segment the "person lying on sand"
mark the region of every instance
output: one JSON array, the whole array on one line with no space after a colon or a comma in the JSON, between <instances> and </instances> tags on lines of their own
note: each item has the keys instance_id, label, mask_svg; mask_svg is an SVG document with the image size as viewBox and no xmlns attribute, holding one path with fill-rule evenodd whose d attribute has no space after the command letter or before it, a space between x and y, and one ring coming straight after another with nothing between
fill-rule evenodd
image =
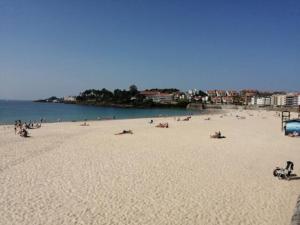
<instances>
[{"instance_id":1,"label":"person lying on sand","mask_svg":"<svg viewBox=\"0 0 300 225\"><path fill-rule=\"evenodd\" d=\"M89 126L89 123L88 125L85 121L82 125L81 123L80 126Z\"/></svg>"},{"instance_id":2,"label":"person lying on sand","mask_svg":"<svg viewBox=\"0 0 300 225\"><path fill-rule=\"evenodd\" d=\"M155 127L160 128L169 128L169 127L168 123L160 123Z\"/></svg>"},{"instance_id":3,"label":"person lying on sand","mask_svg":"<svg viewBox=\"0 0 300 225\"><path fill-rule=\"evenodd\" d=\"M123 130L122 132L114 134L117 135L129 134L133 134L132 130Z\"/></svg>"},{"instance_id":4,"label":"person lying on sand","mask_svg":"<svg viewBox=\"0 0 300 225\"><path fill-rule=\"evenodd\" d=\"M223 137L220 131L219 132L215 132L215 134L214 135L210 135L211 138L219 139L224 138L226 137L224 135Z\"/></svg>"},{"instance_id":5,"label":"person lying on sand","mask_svg":"<svg viewBox=\"0 0 300 225\"><path fill-rule=\"evenodd\" d=\"M206 120L210 120L212 118L209 117L207 118L204 119Z\"/></svg>"},{"instance_id":6,"label":"person lying on sand","mask_svg":"<svg viewBox=\"0 0 300 225\"><path fill-rule=\"evenodd\" d=\"M191 116L189 116L185 118L184 117L183 121L189 121L191 118Z\"/></svg>"}]
</instances>

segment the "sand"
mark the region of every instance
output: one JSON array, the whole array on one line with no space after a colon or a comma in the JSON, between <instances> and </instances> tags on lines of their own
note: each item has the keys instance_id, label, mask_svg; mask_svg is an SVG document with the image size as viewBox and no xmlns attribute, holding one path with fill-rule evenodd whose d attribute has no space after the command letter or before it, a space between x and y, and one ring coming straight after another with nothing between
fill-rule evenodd
<instances>
[{"instance_id":1,"label":"sand","mask_svg":"<svg viewBox=\"0 0 300 225\"><path fill-rule=\"evenodd\" d=\"M274 178L271 171L277 166L285 166L286 160L292 160L295 164L295 173L300 174L300 138L292 138L284 136L280 128L280 118L274 116L275 112L242 111L228 111L227 116L211 115L211 120L205 120L206 116L193 116L189 122L178 122L171 118L156 118L154 126L148 123L149 119L102 121L89 122L90 126L83 127L76 123L62 123L44 124L41 129L30 130L31 138L22 138L14 134L13 126L0 126L0 225L17 224L40 224L45 225L68 224L128 224L145 225L174 224L183 225L188 224L219 225L282 225L289 224L300 190L300 179L285 181ZM219 140L212 139L208 136L219 130L227 137ZM132 129L134 134L115 136L114 134L125 129ZM159 122L169 122L170 128L166 129L153 127ZM236 119L237 113L247 119Z\"/></svg>"}]
</instances>

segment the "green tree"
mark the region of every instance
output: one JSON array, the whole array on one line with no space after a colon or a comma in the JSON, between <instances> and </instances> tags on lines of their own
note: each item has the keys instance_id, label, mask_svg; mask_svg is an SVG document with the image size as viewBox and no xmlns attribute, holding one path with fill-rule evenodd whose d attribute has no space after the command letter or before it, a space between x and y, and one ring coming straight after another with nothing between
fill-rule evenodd
<instances>
[{"instance_id":1,"label":"green tree","mask_svg":"<svg viewBox=\"0 0 300 225\"><path fill-rule=\"evenodd\" d=\"M137 86L133 84L133 86L132 84L129 88L129 91L132 97L133 96L134 96L139 93L138 90Z\"/></svg>"}]
</instances>

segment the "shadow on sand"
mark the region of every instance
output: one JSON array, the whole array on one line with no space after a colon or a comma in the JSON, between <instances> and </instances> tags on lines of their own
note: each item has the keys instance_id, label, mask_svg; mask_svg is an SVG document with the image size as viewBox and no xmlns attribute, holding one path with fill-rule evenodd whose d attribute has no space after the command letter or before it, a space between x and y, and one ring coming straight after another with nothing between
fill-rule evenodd
<instances>
[{"instance_id":1,"label":"shadow on sand","mask_svg":"<svg viewBox=\"0 0 300 225\"><path fill-rule=\"evenodd\" d=\"M298 176L294 176L296 177L292 177L291 176L290 181L295 180L300 180L300 177Z\"/></svg>"},{"instance_id":2,"label":"shadow on sand","mask_svg":"<svg viewBox=\"0 0 300 225\"><path fill-rule=\"evenodd\" d=\"M297 176L297 174L291 174L289 179L290 181L293 180L300 180L300 176Z\"/></svg>"}]
</instances>

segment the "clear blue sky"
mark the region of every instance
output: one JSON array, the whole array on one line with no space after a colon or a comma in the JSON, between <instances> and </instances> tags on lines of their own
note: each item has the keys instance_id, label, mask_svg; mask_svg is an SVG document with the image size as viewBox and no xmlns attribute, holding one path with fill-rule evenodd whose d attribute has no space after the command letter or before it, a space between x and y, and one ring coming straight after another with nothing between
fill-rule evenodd
<instances>
[{"instance_id":1,"label":"clear blue sky","mask_svg":"<svg viewBox=\"0 0 300 225\"><path fill-rule=\"evenodd\" d=\"M212 1L138 0L53 0L49 1L31 0L0 0L0 99L32 99L53 96L74 95L85 89L105 87L109 89L126 88L134 82L140 89L155 87L176 87L181 89L198 88L206 90L212 88L231 89L254 88L265 90L300 90L300 0L251 0L247 1L235 0Z\"/></svg>"}]
</instances>

